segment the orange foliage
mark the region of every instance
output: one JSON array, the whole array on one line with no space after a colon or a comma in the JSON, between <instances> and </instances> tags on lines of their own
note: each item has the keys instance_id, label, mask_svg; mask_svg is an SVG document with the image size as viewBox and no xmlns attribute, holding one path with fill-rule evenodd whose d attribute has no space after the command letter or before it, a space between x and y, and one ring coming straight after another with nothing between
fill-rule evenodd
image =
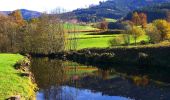
<instances>
[{"instance_id":1,"label":"orange foliage","mask_svg":"<svg viewBox=\"0 0 170 100\"><path fill-rule=\"evenodd\" d=\"M134 14L133 12L132 21L135 25L140 25L140 18L137 12L135 12Z\"/></svg>"},{"instance_id":2,"label":"orange foliage","mask_svg":"<svg viewBox=\"0 0 170 100\"><path fill-rule=\"evenodd\" d=\"M147 18L146 14L142 13L139 14L140 20L140 26L141 24L143 28L146 28L147 24Z\"/></svg>"},{"instance_id":3,"label":"orange foliage","mask_svg":"<svg viewBox=\"0 0 170 100\"><path fill-rule=\"evenodd\" d=\"M139 13L135 12L134 14L133 12L132 21L135 25L142 25L143 28L145 28L147 24L147 15L143 13Z\"/></svg>"},{"instance_id":4,"label":"orange foliage","mask_svg":"<svg viewBox=\"0 0 170 100\"><path fill-rule=\"evenodd\" d=\"M15 21L18 25L23 26L25 25L25 22L20 11L21 10L18 10L14 11L10 14L8 15L12 17L10 18Z\"/></svg>"}]
</instances>

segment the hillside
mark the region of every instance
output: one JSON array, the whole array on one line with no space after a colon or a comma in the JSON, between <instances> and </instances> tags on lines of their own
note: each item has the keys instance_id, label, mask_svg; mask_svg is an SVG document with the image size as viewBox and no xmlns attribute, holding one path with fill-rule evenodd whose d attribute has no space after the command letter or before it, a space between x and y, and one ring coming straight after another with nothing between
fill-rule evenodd
<instances>
[{"instance_id":1,"label":"hillside","mask_svg":"<svg viewBox=\"0 0 170 100\"><path fill-rule=\"evenodd\" d=\"M143 9L139 9L129 13L125 18L125 20L130 20L132 17L133 12L144 12L147 16L147 18L148 22L152 22L153 20L160 19L167 19L168 18L169 20L170 16L170 3L164 3L162 4L158 4L142 8Z\"/></svg>"},{"instance_id":2,"label":"hillside","mask_svg":"<svg viewBox=\"0 0 170 100\"><path fill-rule=\"evenodd\" d=\"M100 2L100 4L98 5L93 5L88 8L84 9L78 9L68 13L62 14L62 17L67 15L71 13L73 14L69 17L72 18L76 18L80 21L87 22L91 21L92 22L98 21L102 19L102 18L106 18L119 19L126 16L128 13L134 10L148 6L157 4L170 2L170 0L109 0L105 2Z\"/></svg>"},{"instance_id":3,"label":"hillside","mask_svg":"<svg viewBox=\"0 0 170 100\"><path fill-rule=\"evenodd\" d=\"M28 10L24 9L20 9L21 12L24 19L27 20L31 19L32 18L36 18L40 16L42 14L40 12ZM12 12L13 11L1 11L2 14L6 14L6 15Z\"/></svg>"}]
</instances>

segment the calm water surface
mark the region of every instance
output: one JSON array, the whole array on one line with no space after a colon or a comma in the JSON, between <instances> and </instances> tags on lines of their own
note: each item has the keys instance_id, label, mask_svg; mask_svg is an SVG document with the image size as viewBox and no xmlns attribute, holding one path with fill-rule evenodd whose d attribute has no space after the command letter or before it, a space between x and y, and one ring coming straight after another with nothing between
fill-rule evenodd
<instances>
[{"instance_id":1,"label":"calm water surface","mask_svg":"<svg viewBox=\"0 0 170 100\"><path fill-rule=\"evenodd\" d=\"M120 73L115 71L114 69L104 70L89 66L82 65L72 62L57 60L51 60L47 58L34 58L32 61L32 65L31 69L33 74L34 74L35 80L38 86L39 90L36 95L36 99L39 100L170 100L170 87L161 85L157 82L153 81L146 76L128 76L125 74Z\"/></svg>"}]
</instances>

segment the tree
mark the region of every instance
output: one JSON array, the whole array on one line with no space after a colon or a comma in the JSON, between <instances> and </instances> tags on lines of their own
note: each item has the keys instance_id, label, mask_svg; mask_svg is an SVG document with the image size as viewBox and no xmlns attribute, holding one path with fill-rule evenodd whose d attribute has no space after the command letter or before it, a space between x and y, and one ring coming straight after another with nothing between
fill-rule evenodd
<instances>
[{"instance_id":1,"label":"tree","mask_svg":"<svg viewBox=\"0 0 170 100\"><path fill-rule=\"evenodd\" d=\"M169 23L170 21L170 11L167 11L166 14L167 18L166 19Z\"/></svg>"},{"instance_id":2,"label":"tree","mask_svg":"<svg viewBox=\"0 0 170 100\"><path fill-rule=\"evenodd\" d=\"M25 48L25 51L30 51L30 47L32 53L36 53L49 54L59 52L64 50L65 48L65 35L63 23L58 19L54 16L50 16L46 14L43 14L39 19L39 20L33 23L29 23L26 28L27 30L27 35L26 35L24 40L27 45L28 48ZM27 46L22 46L25 47Z\"/></svg>"},{"instance_id":3,"label":"tree","mask_svg":"<svg viewBox=\"0 0 170 100\"><path fill-rule=\"evenodd\" d=\"M10 18L15 21L18 25L23 26L25 25L25 22L20 11L21 10L16 10L14 11L8 15L12 17Z\"/></svg>"},{"instance_id":4,"label":"tree","mask_svg":"<svg viewBox=\"0 0 170 100\"><path fill-rule=\"evenodd\" d=\"M15 16L20 16L19 13L14 13L9 16L0 15L0 51L7 52L15 52L28 53L32 53L49 54L59 52L64 50L65 48L65 35L63 23L57 18L55 16L43 15L38 19L36 19L24 24L21 22L23 21L21 17L17 17Z\"/></svg>"},{"instance_id":5,"label":"tree","mask_svg":"<svg viewBox=\"0 0 170 100\"><path fill-rule=\"evenodd\" d=\"M9 52L16 51L17 47L16 35L18 34L18 25L7 16L1 15L0 16L0 23L1 21L0 26L0 28L1 40L5 40L0 42L3 43L1 44L3 48L3 44L4 46L6 48L2 49L7 51L5 52ZM4 42L6 41L7 43Z\"/></svg>"},{"instance_id":6,"label":"tree","mask_svg":"<svg viewBox=\"0 0 170 100\"><path fill-rule=\"evenodd\" d=\"M137 26L133 26L131 30L129 30L131 34L134 39L135 43L136 46L137 43L137 38L145 34L145 32L142 28Z\"/></svg>"},{"instance_id":7,"label":"tree","mask_svg":"<svg viewBox=\"0 0 170 100\"><path fill-rule=\"evenodd\" d=\"M107 30L108 28L108 22L105 20L103 20L100 24L100 28L103 30Z\"/></svg>"},{"instance_id":8,"label":"tree","mask_svg":"<svg viewBox=\"0 0 170 100\"><path fill-rule=\"evenodd\" d=\"M125 45L129 45L130 43L130 36L133 24L131 23L133 22L126 22L124 28L125 29L124 33L122 37L123 37L124 43Z\"/></svg>"},{"instance_id":9,"label":"tree","mask_svg":"<svg viewBox=\"0 0 170 100\"><path fill-rule=\"evenodd\" d=\"M146 28L147 22L147 15L144 13L139 13L140 21L140 25L143 27L141 28Z\"/></svg>"},{"instance_id":10,"label":"tree","mask_svg":"<svg viewBox=\"0 0 170 100\"><path fill-rule=\"evenodd\" d=\"M141 25L143 29L144 28L145 28L147 24L147 15L144 13L140 13L134 12L132 16L132 23L133 21L134 25L138 26Z\"/></svg>"},{"instance_id":11,"label":"tree","mask_svg":"<svg viewBox=\"0 0 170 100\"><path fill-rule=\"evenodd\" d=\"M159 20L155 20L153 23L156 27L161 37L161 39L162 41L166 39L168 39L168 37L170 33L170 25L167 21L162 19L157 19Z\"/></svg>"},{"instance_id":12,"label":"tree","mask_svg":"<svg viewBox=\"0 0 170 100\"><path fill-rule=\"evenodd\" d=\"M146 34L148 37L149 42L152 43L157 43L161 41L161 36L156 26L152 24L148 24L150 25L147 25L146 29L144 30L146 30Z\"/></svg>"},{"instance_id":13,"label":"tree","mask_svg":"<svg viewBox=\"0 0 170 100\"><path fill-rule=\"evenodd\" d=\"M132 16L132 21L134 24L135 25L140 25L140 18L137 12L134 12Z\"/></svg>"}]
</instances>

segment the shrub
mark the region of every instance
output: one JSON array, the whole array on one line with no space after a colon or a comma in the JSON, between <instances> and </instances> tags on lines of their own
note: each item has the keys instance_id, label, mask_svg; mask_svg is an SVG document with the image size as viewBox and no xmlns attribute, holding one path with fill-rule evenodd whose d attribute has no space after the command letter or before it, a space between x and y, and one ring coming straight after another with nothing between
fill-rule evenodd
<instances>
[{"instance_id":1,"label":"shrub","mask_svg":"<svg viewBox=\"0 0 170 100\"><path fill-rule=\"evenodd\" d=\"M116 37L110 40L109 43L109 44L111 47L121 45L123 42L123 38L119 36L120 37Z\"/></svg>"},{"instance_id":2,"label":"shrub","mask_svg":"<svg viewBox=\"0 0 170 100\"><path fill-rule=\"evenodd\" d=\"M147 42L143 40L139 43L142 45L146 45L147 43Z\"/></svg>"}]
</instances>

